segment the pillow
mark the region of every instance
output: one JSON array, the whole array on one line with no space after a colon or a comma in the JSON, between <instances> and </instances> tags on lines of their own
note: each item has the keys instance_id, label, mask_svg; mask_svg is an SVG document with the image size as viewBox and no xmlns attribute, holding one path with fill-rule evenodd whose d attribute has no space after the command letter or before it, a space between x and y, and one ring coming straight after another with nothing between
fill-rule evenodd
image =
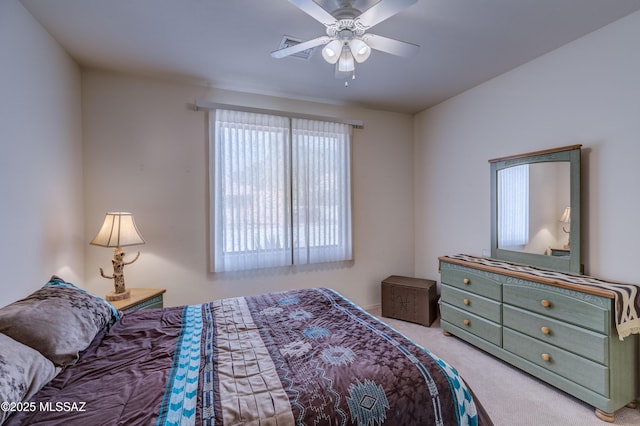
<instances>
[{"instance_id":1,"label":"pillow","mask_svg":"<svg viewBox=\"0 0 640 426\"><path fill-rule=\"evenodd\" d=\"M37 351L12 339L4 334L0 334L0 402L16 402L27 401L43 386L51 380L59 371L50 361ZM11 411L0 410L0 425L10 415Z\"/></svg>"},{"instance_id":2,"label":"pillow","mask_svg":"<svg viewBox=\"0 0 640 426\"><path fill-rule=\"evenodd\" d=\"M88 346L99 331L111 325L118 317L118 312L110 303L79 288L54 275L47 284L27 297L0 309L0 332L38 351L57 366L65 367L77 361L79 352Z\"/></svg>"}]
</instances>

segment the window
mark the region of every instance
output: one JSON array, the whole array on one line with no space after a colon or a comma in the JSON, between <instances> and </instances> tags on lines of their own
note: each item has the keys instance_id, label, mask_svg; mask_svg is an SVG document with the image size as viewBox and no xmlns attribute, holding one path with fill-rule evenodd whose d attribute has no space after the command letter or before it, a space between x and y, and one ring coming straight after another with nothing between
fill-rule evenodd
<instances>
[{"instance_id":1,"label":"window","mask_svg":"<svg viewBox=\"0 0 640 426\"><path fill-rule=\"evenodd\" d=\"M345 124L299 119L237 111L215 110L210 117L211 139L212 238L214 258L214 271L237 271L269 267L349 260L352 256L351 229L350 126Z\"/></svg>"},{"instance_id":2,"label":"window","mask_svg":"<svg viewBox=\"0 0 640 426\"><path fill-rule=\"evenodd\" d=\"M510 167L499 170L498 175L498 207L497 211L498 217L498 247L502 248L520 245L526 245L529 240L529 164Z\"/></svg>"}]
</instances>

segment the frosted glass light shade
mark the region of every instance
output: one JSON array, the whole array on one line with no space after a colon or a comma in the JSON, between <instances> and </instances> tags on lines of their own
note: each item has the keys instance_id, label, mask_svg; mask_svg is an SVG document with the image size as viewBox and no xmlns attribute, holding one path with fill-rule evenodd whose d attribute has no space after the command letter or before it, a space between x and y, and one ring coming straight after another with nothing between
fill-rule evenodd
<instances>
[{"instance_id":1,"label":"frosted glass light shade","mask_svg":"<svg viewBox=\"0 0 640 426\"><path fill-rule=\"evenodd\" d=\"M351 72L355 70L354 58L348 46L346 45L342 48L342 52L338 61L338 72Z\"/></svg>"},{"instance_id":2,"label":"frosted glass light shade","mask_svg":"<svg viewBox=\"0 0 640 426\"><path fill-rule=\"evenodd\" d=\"M362 40L354 38L349 42L349 46L352 54L356 62L361 63L367 60L371 53L371 48Z\"/></svg>"},{"instance_id":3,"label":"frosted glass light shade","mask_svg":"<svg viewBox=\"0 0 640 426\"><path fill-rule=\"evenodd\" d=\"M137 228L132 214L127 212L110 212L106 214L104 222L97 234L89 244L105 247L123 247L144 244L145 242Z\"/></svg>"},{"instance_id":4,"label":"frosted glass light shade","mask_svg":"<svg viewBox=\"0 0 640 426\"><path fill-rule=\"evenodd\" d=\"M339 59L342 47L342 40L335 39L327 44L322 50L322 55L325 60L326 61L331 64L335 64Z\"/></svg>"}]
</instances>

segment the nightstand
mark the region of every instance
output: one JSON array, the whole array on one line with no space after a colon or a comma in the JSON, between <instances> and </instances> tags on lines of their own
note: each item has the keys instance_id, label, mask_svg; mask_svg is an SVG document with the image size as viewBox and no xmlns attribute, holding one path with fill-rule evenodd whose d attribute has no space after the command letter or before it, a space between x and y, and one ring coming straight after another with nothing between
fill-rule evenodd
<instances>
[{"instance_id":1,"label":"nightstand","mask_svg":"<svg viewBox=\"0 0 640 426\"><path fill-rule=\"evenodd\" d=\"M109 302L119 310L124 312L127 311L132 311L140 309L157 308L163 308L163 295L166 291L165 289L143 288L130 288L131 293L131 297L127 299Z\"/></svg>"},{"instance_id":2,"label":"nightstand","mask_svg":"<svg viewBox=\"0 0 640 426\"><path fill-rule=\"evenodd\" d=\"M566 257L570 256L570 249L568 248L558 248L550 247L550 255L553 256L559 256Z\"/></svg>"}]
</instances>

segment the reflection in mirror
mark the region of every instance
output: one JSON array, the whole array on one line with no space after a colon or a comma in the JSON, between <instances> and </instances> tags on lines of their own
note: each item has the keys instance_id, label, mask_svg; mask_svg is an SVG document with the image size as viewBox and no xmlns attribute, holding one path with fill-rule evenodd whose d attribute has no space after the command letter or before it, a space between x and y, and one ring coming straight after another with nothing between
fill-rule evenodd
<instances>
[{"instance_id":1,"label":"reflection in mirror","mask_svg":"<svg viewBox=\"0 0 640 426\"><path fill-rule=\"evenodd\" d=\"M568 221L563 223L563 214L570 205L570 162L543 162L531 164L524 164L505 168L498 171L497 184L498 249L559 256L570 256L569 241L566 233Z\"/></svg>"},{"instance_id":2,"label":"reflection in mirror","mask_svg":"<svg viewBox=\"0 0 640 426\"><path fill-rule=\"evenodd\" d=\"M489 160L491 167L491 258L565 272L581 273L581 224L580 205L581 145L568 146Z\"/></svg>"}]
</instances>

